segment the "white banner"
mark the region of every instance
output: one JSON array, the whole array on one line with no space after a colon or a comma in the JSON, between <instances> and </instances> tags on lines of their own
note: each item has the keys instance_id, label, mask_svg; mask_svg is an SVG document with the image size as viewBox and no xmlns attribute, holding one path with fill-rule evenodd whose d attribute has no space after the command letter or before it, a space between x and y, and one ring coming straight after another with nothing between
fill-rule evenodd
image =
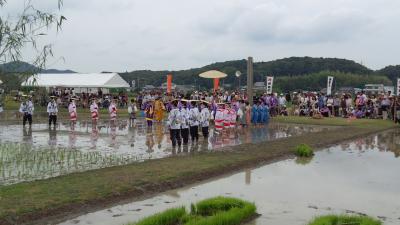
<instances>
[{"instance_id":1,"label":"white banner","mask_svg":"<svg viewBox=\"0 0 400 225\"><path fill-rule=\"evenodd\" d=\"M332 76L328 76L327 83L327 93L328 97L330 95L332 95L332 89L333 81L334 77Z\"/></svg>"},{"instance_id":2,"label":"white banner","mask_svg":"<svg viewBox=\"0 0 400 225\"><path fill-rule=\"evenodd\" d=\"M274 77L270 76L267 76L266 79L266 84L267 94L271 94L272 93L273 83Z\"/></svg>"},{"instance_id":3,"label":"white banner","mask_svg":"<svg viewBox=\"0 0 400 225\"><path fill-rule=\"evenodd\" d=\"M400 78L398 78L397 81L397 95L400 96Z\"/></svg>"}]
</instances>

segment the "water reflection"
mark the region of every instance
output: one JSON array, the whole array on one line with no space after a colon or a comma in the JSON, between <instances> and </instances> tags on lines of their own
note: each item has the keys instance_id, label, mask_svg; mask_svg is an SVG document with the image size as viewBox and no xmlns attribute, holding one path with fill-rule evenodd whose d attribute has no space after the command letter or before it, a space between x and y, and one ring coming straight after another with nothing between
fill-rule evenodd
<instances>
[{"instance_id":1,"label":"water reflection","mask_svg":"<svg viewBox=\"0 0 400 225\"><path fill-rule=\"evenodd\" d=\"M292 136L310 132L318 132L330 129L326 127L273 124L263 127L232 129L216 135L211 128L208 140L201 137L198 143L191 143L172 150L168 129L165 124L158 123L151 128L147 127L143 120L137 120L136 124L130 125L128 121L122 120L112 122L101 122L93 123L89 121L79 121L73 124L69 122L58 123L56 127L49 129L47 124L35 124L30 128L24 128L20 125L0 125L0 144L16 143L24 145L24 151L28 151L43 155L43 157L52 157L56 162L44 166L46 178L60 175L61 173L81 171L118 165L181 154L204 151L217 151L224 147L232 146L247 143L254 143ZM29 171L25 170L26 174L20 172L14 166L15 162L11 161L4 170L16 170L20 177L15 177L13 173L3 177L0 183L19 182L44 178L39 170ZM89 160L81 162L81 166L76 166L75 163L68 164L68 160L61 153L54 158L53 153L75 151L83 156L97 155L98 161L93 162ZM33 167L40 162L36 159L28 163ZM109 163L110 157L115 164ZM28 153L22 157L30 157ZM65 170L64 166L71 167ZM12 153L13 157L18 157Z\"/></svg>"},{"instance_id":2,"label":"water reflection","mask_svg":"<svg viewBox=\"0 0 400 225\"><path fill-rule=\"evenodd\" d=\"M242 172L222 178L167 192L148 199L118 206L81 216L65 222L61 225L82 224L96 224L100 225L113 224L125 224L172 207L177 207L183 205L189 207L191 203L210 197L221 196L229 196L241 198L254 202L257 206L257 210L262 216L248 224L256 225L279 224L304 225L315 216L329 214L366 214L383 220L385 225L397 225L400 221L399 215L400 209L400 177L398 173L400 169L400 161L395 156L400 144L395 137L400 133L396 131L390 131L344 143L317 152L312 161L305 165L298 165L294 159L282 161L251 170L247 169Z\"/></svg>"}]
</instances>

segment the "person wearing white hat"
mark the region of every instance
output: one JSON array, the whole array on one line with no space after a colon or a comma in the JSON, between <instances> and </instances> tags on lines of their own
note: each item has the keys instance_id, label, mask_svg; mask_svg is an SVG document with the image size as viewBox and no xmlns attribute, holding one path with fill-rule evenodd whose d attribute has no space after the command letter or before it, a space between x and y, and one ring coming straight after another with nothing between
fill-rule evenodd
<instances>
[{"instance_id":1,"label":"person wearing white hat","mask_svg":"<svg viewBox=\"0 0 400 225\"><path fill-rule=\"evenodd\" d=\"M56 96L51 96L51 100L48 104L47 108L47 112L49 115L49 127L50 127L52 123L55 128L57 120L58 108L57 103L55 101Z\"/></svg>"}]
</instances>

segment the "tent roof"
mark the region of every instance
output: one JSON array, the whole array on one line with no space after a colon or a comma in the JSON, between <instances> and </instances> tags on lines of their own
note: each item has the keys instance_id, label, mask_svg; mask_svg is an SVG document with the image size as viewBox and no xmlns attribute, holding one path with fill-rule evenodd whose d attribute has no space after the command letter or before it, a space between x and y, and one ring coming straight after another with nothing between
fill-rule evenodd
<instances>
[{"instance_id":1,"label":"tent roof","mask_svg":"<svg viewBox=\"0 0 400 225\"><path fill-rule=\"evenodd\" d=\"M117 73L93 73L89 74L73 73L69 73L67 74L39 74L32 76L26 81L22 83L22 86L28 86L51 87L81 87L86 88L90 87L117 88L127 88L131 86Z\"/></svg>"}]
</instances>

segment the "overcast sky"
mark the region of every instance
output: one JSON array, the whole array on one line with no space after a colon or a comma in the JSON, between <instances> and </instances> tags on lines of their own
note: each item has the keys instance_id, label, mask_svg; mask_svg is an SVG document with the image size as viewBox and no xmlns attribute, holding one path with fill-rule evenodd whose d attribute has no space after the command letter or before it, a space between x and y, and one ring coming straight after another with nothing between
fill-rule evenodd
<instances>
[{"instance_id":1,"label":"overcast sky","mask_svg":"<svg viewBox=\"0 0 400 225\"><path fill-rule=\"evenodd\" d=\"M355 60L375 70L390 64L399 64L400 41L400 0L395 0L195 0L64 0L64 7L60 13L68 18L61 33L47 36L45 41L54 44L55 58L50 60L49 68L70 69L81 72L119 71L118 72L142 69L165 70L185 69L203 66L215 62L246 58L252 55L256 61L266 61L293 56L335 57ZM57 9L57 0L32 0L41 9L52 11ZM8 0L7 13L18 12L25 0ZM56 59L62 56L66 61Z\"/></svg>"}]
</instances>

